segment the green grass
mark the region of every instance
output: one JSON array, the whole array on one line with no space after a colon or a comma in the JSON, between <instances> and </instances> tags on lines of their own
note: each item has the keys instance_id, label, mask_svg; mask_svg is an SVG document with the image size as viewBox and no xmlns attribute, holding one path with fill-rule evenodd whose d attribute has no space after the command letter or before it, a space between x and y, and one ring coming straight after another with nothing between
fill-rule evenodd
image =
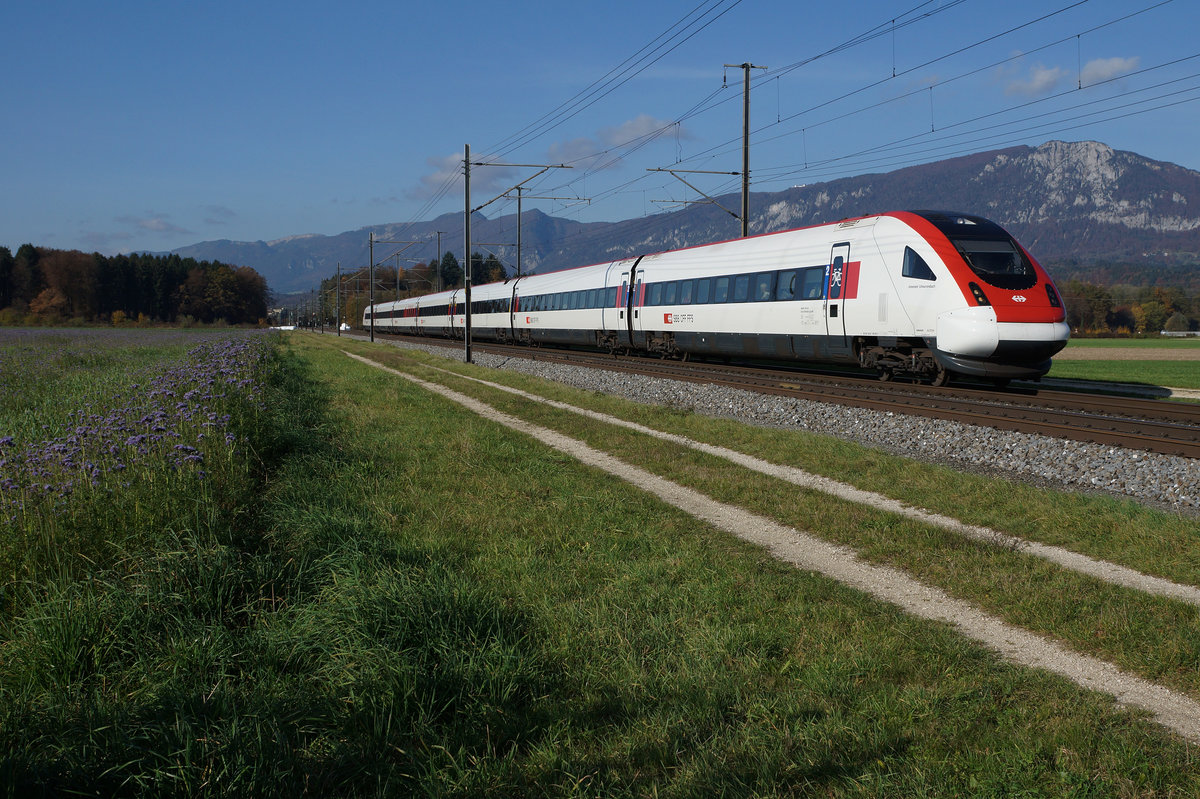
<instances>
[{"instance_id":1,"label":"green grass","mask_svg":"<svg viewBox=\"0 0 1200 799\"><path fill-rule=\"evenodd\" d=\"M347 359L335 347L355 348L417 372L425 368L389 348L295 335L301 359L284 359L269 388L270 416L260 420L256 490L233 506L197 514L194 529L161 530L155 547L78 580L55 581L40 601L0 630L0 784L10 796L67 794L265 796L831 796L1190 795L1200 790L1193 749L1156 726L1056 677L1006 664L942 625L921 622L824 578L794 569L632 488L393 376ZM521 401L504 400L523 416L558 425L680 479L724 491L763 511L856 518L851 509L734 474L723 488L719 464L670 448L634 444L630 437ZM747 449L783 449L793 460L830 459L835 471L865 465L871 455L812 437L790 437L550 386L546 391ZM912 469L912 492L933 491L946 474ZM866 482L895 478L896 464L866 470ZM970 512L986 514L987 498L975 497ZM930 533L896 528L903 540Z\"/></svg>"},{"instance_id":2,"label":"green grass","mask_svg":"<svg viewBox=\"0 0 1200 799\"><path fill-rule=\"evenodd\" d=\"M507 412L587 441L591 445L716 498L854 547L870 560L901 569L991 611L1017 625L1066 640L1075 649L1097 655L1151 678L1200 695L1200 632L1192 622L1196 609L1100 583L1002 547L985 546L936 528L794 487L730 465L727 461L463 381L451 381L458 390L478 396ZM847 445L831 444L820 457L794 458L787 451L811 451L821 437L762 431L762 440L778 439L781 447L767 459L795 464L819 473L838 473L838 478L973 522L985 509L994 528L1115 560L1151 573L1166 573L1185 582L1200 584L1200 549L1194 520L1141 510L1131 504L1081 498L1072 501L1052 492L1032 490L985 478L960 478L948 469L922 466L899 458L879 457ZM715 437L698 418L696 437L716 444L736 440L732 431ZM648 409L650 426L674 428L672 414ZM850 454L854 463L875 462L874 468L835 469ZM634 407L613 409L622 419L638 413ZM575 400L591 407L596 402L577 393ZM862 479L871 470L878 476Z\"/></svg>"},{"instance_id":3,"label":"green grass","mask_svg":"<svg viewBox=\"0 0 1200 799\"><path fill-rule=\"evenodd\" d=\"M566 474L579 468L561 456L547 453L543 470L527 471L518 450L504 449L500 459L464 440L488 427L468 416L460 420L467 430L431 430L403 448L414 458L409 468L443 474L468 461L495 482L481 486L465 473L452 514L465 517L456 536L478 543L481 572L525 597L517 606L541 608L532 617L552 620L549 635L567 637L556 650L573 664L569 671L599 669L584 682L639 699L617 703L622 716L637 711L662 721L621 724L614 740L587 744L607 752L589 784L601 787L596 793L666 789L659 781L629 783L643 769L619 766L649 747L671 761L671 774L703 774L695 784L670 781L679 796L729 790L785 793L825 786L839 795L892 791L940 795L1026 789L1035 793L1067 791L1063 784L1145 787L1153 768L1147 762L1115 781L1101 764L1115 749L1074 740L1044 749L1041 724L1079 711L1081 693L1048 688L1043 679L1016 676L1004 687L972 685L966 672L981 671L985 685L999 666L961 640L912 621L818 578L795 573L671 510L645 508L645 497L616 498L611 478L595 474L574 488L560 485ZM720 724L684 741L689 765L679 765L680 741L671 737L680 707L708 707ZM838 752L888 752L876 758L816 757L797 771L796 750L778 750L780 735L807 752L815 740L835 740ZM643 464L659 459L656 471L687 470L688 455L650 444L657 455L635 453L630 459ZM497 396L489 399L535 421L550 421L556 412ZM573 416L552 425L603 445L603 436ZM640 409L642 413L702 426L707 422L686 414ZM904 730L892 747L871 735L883 729ZM728 468L714 465L714 490L730 478ZM1094 723L1105 701L1082 712ZM1043 731L1053 739L1064 727L1051 722ZM750 756L730 761L729 745ZM851 713L830 710L841 701L850 702ZM617 508L647 514L632 521ZM616 401L591 396L591 407ZM600 675L622 675L612 687ZM412 451L431 438L435 449ZM800 718L817 727L801 733ZM1050 763L1066 770L1051 778ZM981 697L987 712L966 697ZM733 787L719 775L736 774ZM750 751L734 743L753 740ZM720 731L729 723L746 729Z\"/></svg>"},{"instance_id":4,"label":"green grass","mask_svg":"<svg viewBox=\"0 0 1200 799\"><path fill-rule=\"evenodd\" d=\"M1172 388L1200 389L1200 361L1108 360L1085 361L1055 360L1047 376L1051 378L1129 383Z\"/></svg>"},{"instance_id":5,"label":"green grass","mask_svg":"<svg viewBox=\"0 0 1200 799\"><path fill-rule=\"evenodd\" d=\"M1155 360L1155 351L1163 350L1172 352L1185 351L1200 352L1200 340L1172 338L1132 339L1116 339L1072 338L1065 352L1073 350L1106 349L1138 350L1144 352L1144 357L1134 360L1117 359L1111 360L1071 360L1056 357L1048 377L1062 379L1129 383L1176 388L1200 389L1200 360Z\"/></svg>"}]
</instances>

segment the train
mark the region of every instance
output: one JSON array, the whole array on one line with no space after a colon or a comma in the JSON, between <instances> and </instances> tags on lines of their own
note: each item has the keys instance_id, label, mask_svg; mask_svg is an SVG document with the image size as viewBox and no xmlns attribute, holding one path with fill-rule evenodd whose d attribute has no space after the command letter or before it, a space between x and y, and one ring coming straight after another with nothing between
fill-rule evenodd
<instances>
[{"instance_id":1,"label":"train","mask_svg":"<svg viewBox=\"0 0 1200 799\"><path fill-rule=\"evenodd\" d=\"M1050 277L1029 252L998 224L977 215L941 211L897 211L633 257L471 287L471 335L473 340L579 347L680 358L708 358L858 365L886 380L899 376L940 386L962 375L1003 384L1014 379L1038 379L1049 370L1052 356L1066 345L1069 334L1062 298ZM462 339L467 321L465 292L462 288L370 306L364 312L362 324L380 331Z\"/></svg>"}]
</instances>

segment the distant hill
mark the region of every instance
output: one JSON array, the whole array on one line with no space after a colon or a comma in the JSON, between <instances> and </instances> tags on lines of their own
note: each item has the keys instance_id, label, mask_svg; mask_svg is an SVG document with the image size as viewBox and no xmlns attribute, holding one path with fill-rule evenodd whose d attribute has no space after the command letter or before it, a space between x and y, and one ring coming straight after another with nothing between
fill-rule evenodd
<instances>
[{"instance_id":1,"label":"distant hill","mask_svg":"<svg viewBox=\"0 0 1200 799\"><path fill-rule=\"evenodd\" d=\"M926 208L955 210L983 215L1005 226L1062 280L1068 277L1107 281L1156 283L1166 274L1192 283L1200 272L1200 173L1097 143L1052 141L1035 148L1022 146L970 155L879 174L864 175L751 196L751 234L826 222L881 211ZM580 223L531 210L525 213L522 242L524 271L546 271L737 237L738 222L715 205L693 205L684 210L610 223ZM436 256L436 231L443 231L442 248L461 257L462 214L448 214L428 222L382 225L330 236L305 234L269 242L207 241L174 251L183 256L250 266L266 277L274 292L304 291L335 272L339 260L345 270L367 264L369 230L379 239L417 240L403 255L424 261ZM488 219L478 214L471 224L475 242L516 242L515 215ZM515 245L491 247L506 264L516 263ZM396 249L396 245L377 245L376 260ZM725 207L737 207L737 196L718 198Z\"/></svg>"}]
</instances>

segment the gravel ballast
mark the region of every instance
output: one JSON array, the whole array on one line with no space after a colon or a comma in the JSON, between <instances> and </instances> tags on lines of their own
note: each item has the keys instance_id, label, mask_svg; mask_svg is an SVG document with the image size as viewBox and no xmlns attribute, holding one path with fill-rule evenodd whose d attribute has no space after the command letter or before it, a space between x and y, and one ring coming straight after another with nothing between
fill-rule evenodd
<instances>
[{"instance_id":1,"label":"gravel ballast","mask_svg":"<svg viewBox=\"0 0 1200 799\"><path fill-rule=\"evenodd\" d=\"M1073 489L1106 492L1192 515L1200 515L1200 460L946 421L755 393L736 389L474 352L471 359L478 365L522 372L582 389L618 396L637 402L684 409L701 414L735 419L746 423L827 434L916 459ZM400 343L404 347L416 347L444 357L463 358L460 351L438 346Z\"/></svg>"}]
</instances>

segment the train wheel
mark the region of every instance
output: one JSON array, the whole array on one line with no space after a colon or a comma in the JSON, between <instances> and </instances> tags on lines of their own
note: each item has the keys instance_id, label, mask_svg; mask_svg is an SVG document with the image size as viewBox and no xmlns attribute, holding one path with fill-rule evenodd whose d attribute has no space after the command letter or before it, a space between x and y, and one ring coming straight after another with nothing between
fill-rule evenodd
<instances>
[{"instance_id":1,"label":"train wheel","mask_svg":"<svg viewBox=\"0 0 1200 799\"><path fill-rule=\"evenodd\" d=\"M937 372L932 381L932 385L936 387L941 387L947 385L950 380L950 372L943 367L939 367Z\"/></svg>"},{"instance_id":2,"label":"train wheel","mask_svg":"<svg viewBox=\"0 0 1200 799\"><path fill-rule=\"evenodd\" d=\"M881 368L879 371L878 378L881 382L889 382L893 380L894 376L893 371L889 369L885 369Z\"/></svg>"}]
</instances>

